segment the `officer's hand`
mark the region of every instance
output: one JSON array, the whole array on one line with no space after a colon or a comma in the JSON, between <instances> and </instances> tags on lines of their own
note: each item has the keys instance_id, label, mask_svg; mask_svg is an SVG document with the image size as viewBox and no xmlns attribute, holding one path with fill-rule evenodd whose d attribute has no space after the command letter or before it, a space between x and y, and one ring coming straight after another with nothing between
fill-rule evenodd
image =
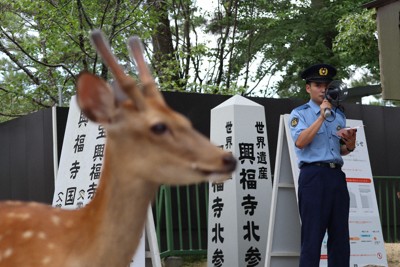
<instances>
[{"instance_id":1,"label":"officer's hand","mask_svg":"<svg viewBox=\"0 0 400 267\"><path fill-rule=\"evenodd\" d=\"M321 116L324 116L326 108L327 109L332 109L332 106L330 102L326 99L324 99L320 106L320 112Z\"/></svg>"},{"instance_id":2,"label":"officer's hand","mask_svg":"<svg viewBox=\"0 0 400 267\"><path fill-rule=\"evenodd\" d=\"M340 136L344 142L347 148L351 150L352 150L355 148L356 136L357 129L350 129L343 131Z\"/></svg>"}]
</instances>

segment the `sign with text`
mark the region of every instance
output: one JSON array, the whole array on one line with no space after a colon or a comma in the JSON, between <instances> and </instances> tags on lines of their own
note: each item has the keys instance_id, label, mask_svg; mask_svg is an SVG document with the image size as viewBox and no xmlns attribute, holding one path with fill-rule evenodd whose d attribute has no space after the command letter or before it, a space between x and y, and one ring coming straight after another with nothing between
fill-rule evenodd
<instances>
[{"instance_id":1,"label":"sign with text","mask_svg":"<svg viewBox=\"0 0 400 267\"><path fill-rule=\"evenodd\" d=\"M82 113L77 104L75 95L71 99L61 155L57 177L55 181L55 188L53 200L53 206L65 209L78 209L83 207L93 199L98 186L104 157L106 133L104 129L101 125L89 121ZM133 261L132 260L131 267L135 267L144 266L145 258L144 233Z\"/></svg>"},{"instance_id":2,"label":"sign with text","mask_svg":"<svg viewBox=\"0 0 400 267\"><path fill-rule=\"evenodd\" d=\"M388 266L379 214L372 174L363 122L360 120L351 120L347 119L347 127L358 127L357 132L356 149L348 155L343 157L344 163L343 170L346 174L346 179L350 197L350 207L349 222L350 234L351 256L351 267L362 267L368 265ZM327 266L327 251L327 237L324 238L321 253L321 262L320 266Z\"/></svg>"},{"instance_id":3,"label":"sign with text","mask_svg":"<svg viewBox=\"0 0 400 267\"><path fill-rule=\"evenodd\" d=\"M208 266L218 267L227 266L231 267L254 266L262 266L265 261L265 254L272 186L268 142L264 107L245 98L237 95L211 110L211 141L225 150L231 151L238 161L238 166L231 179L221 183L209 183L209 201L208 254Z\"/></svg>"},{"instance_id":4,"label":"sign with text","mask_svg":"<svg viewBox=\"0 0 400 267\"><path fill-rule=\"evenodd\" d=\"M363 124L361 120L347 120L347 127L357 127L357 134L356 149L348 155L343 157L344 164L342 169L345 173L350 197L350 205L349 222L351 255L350 260L350 267L382 266L388 267L375 192L372 174ZM268 240L266 267L286 267L298 265L300 253L300 219L298 214L297 199L298 181L299 171L294 143L290 134L289 119L289 114L281 115L277 151L277 159L275 167L275 175L271 211L271 217L269 231L270 240ZM326 234L321 247L321 254L320 267L327 267L327 236ZM287 235L289 229L298 231Z\"/></svg>"}]
</instances>

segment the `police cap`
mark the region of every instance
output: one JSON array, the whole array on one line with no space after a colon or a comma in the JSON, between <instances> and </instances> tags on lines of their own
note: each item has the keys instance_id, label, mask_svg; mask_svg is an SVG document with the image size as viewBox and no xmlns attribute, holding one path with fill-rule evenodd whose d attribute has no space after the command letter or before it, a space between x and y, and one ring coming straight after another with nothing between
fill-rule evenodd
<instances>
[{"instance_id":1,"label":"police cap","mask_svg":"<svg viewBox=\"0 0 400 267\"><path fill-rule=\"evenodd\" d=\"M337 72L336 68L328 64L316 64L304 70L301 74L301 78L307 81L308 82L331 82L336 74Z\"/></svg>"}]
</instances>

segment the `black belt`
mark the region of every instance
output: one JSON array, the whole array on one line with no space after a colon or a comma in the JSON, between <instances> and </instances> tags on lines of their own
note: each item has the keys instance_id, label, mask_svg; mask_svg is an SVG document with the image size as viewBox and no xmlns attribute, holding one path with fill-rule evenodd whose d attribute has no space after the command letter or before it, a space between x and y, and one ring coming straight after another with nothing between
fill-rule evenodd
<instances>
[{"instance_id":1,"label":"black belt","mask_svg":"<svg viewBox=\"0 0 400 267\"><path fill-rule=\"evenodd\" d=\"M310 166L314 166L325 167L335 169L341 169L342 166L340 164L334 163L318 162L314 162L310 163L303 163L301 167Z\"/></svg>"}]
</instances>

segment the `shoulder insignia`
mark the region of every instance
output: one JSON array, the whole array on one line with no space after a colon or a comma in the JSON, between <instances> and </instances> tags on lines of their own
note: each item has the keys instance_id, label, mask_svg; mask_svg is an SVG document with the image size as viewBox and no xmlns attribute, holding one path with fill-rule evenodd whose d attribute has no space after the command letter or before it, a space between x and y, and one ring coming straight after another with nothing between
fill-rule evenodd
<instances>
[{"instance_id":1,"label":"shoulder insignia","mask_svg":"<svg viewBox=\"0 0 400 267\"><path fill-rule=\"evenodd\" d=\"M293 117L295 118L292 118L291 123L291 127L295 127L298 125L299 119L297 117Z\"/></svg>"}]
</instances>

